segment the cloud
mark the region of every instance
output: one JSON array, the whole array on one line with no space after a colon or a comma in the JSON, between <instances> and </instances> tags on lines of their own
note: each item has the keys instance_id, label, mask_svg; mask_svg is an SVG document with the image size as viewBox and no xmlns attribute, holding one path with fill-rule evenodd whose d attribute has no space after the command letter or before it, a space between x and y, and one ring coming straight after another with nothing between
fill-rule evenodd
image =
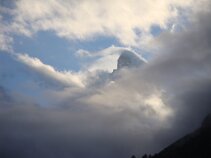
<instances>
[{"instance_id":1,"label":"cloud","mask_svg":"<svg viewBox=\"0 0 211 158\"><path fill-rule=\"evenodd\" d=\"M31 57L22 54L18 56L18 60L23 63L32 71L34 71L49 79L58 81L70 85L61 90L50 90L46 96L46 100L50 100L56 104L56 106L42 107L33 102L29 103L16 101L10 93L6 92L4 88L0 88L0 124L1 128L0 139L0 155L3 157L42 157L102 157L129 157L133 154L139 155L157 152L170 143L199 126L201 121L205 115L211 111L210 103L211 85L211 73L210 69L211 63L211 37L210 11L197 13L189 28L179 33L166 32L161 34L156 39L159 44L159 54L142 66L132 69L125 69L119 72L118 77L113 80L107 80L101 84L96 83L107 77L104 73L100 76L98 72L92 76L95 80L83 88L74 89L71 85L74 85L78 83L70 76L63 72L56 71L52 66L46 65L36 58ZM110 48L101 56L96 53L96 56L102 57L113 54L113 50L117 50L118 55L119 49Z\"/></svg>"},{"instance_id":2,"label":"cloud","mask_svg":"<svg viewBox=\"0 0 211 158\"><path fill-rule=\"evenodd\" d=\"M188 28L188 22L194 20L194 15L200 12L206 12L210 10L207 4L209 0L200 1L196 2L192 0L174 0L170 1L166 0L162 1L157 0L155 1L141 0L143 1L135 0L116 0L114 3L112 0L104 1L100 0L100 1L91 0L87 1L81 0L76 2L71 0L70 2L66 0L59 2L55 0L43 1L39 0L35 1L20 0L18 1L12 1L6 2L10 5L4 5L3 1L0 10L1 16L6 18L1 18L1 23L0 40L2 48L1 49L5 51L12 51L12 41L14 35L21 35L31 37L40 31L49 31L53 32L60 37L70 40L79 40L88 41L93 40L93 38L97 36L104 37L113 37L117 39L120 44L148 50L152 50L157 47L154 42L154 36L158 36L153 33L153 27L158 27L162 32L168 30L178 30Z\"/></svg>"},{"instance_id":3,"label":"cloud","mask_svg":"<svg viewBox=\"0 0 211 158\"><path fill-rule=\"evenodd\" d=\"M82 58L83 57L87 57L92 56L89 51L81 49L79 49L75 54L76 56Z\"/></svg>"},{"instance_id":4,"label":"cloud","mask_svg":"<svg viewBox=\"0 0 211 158\"><path fill-rule=\"evenodd\" d=\"M0 50L3 51L9 51L9 53L12 49L11 45L13 41L13 39L9 36L8 36L4 33L1 32L0 35L0 47L1 45Z\"/></svg>"},{"instance_id":5,"label":"cloud","mask_svg":"<svg viewBox=\"0 0 211 158\"><path fill-rule=\"evenodd\" d=\"M101 84L103 84L104 80L109 79L110 74L113 70L117 68L117 60L122 52L126 51L132 54L134 54L141 60L145 61L146 60L134 51L128 48L112 46L97 52L90 52L86 51L89 55L87 56L82 57L82 56L79 58L91 58L92 60L88 62L83 63L82 68L79 72L64 71L60 71L56 70L53 66L45 64L39 59L35 57L31 57L27 54L15 53L8 54L21 64L23 64L28 71L33 74L34 73L41 78L40 79L47 83L52 84L52 87L56 86L65 88L66 87L71 87L83 88L86 86L90 87L90 85L100 81L101 80ZM76 52L76 56L79 52L80 55L82 50L80 50Z\"/></svg>"},{"instance_id":6,"label":"cloud","mask_svg":"<svg viewBox=\"0 0 211 158\"><path fill-rule=\"evenodd\" d=\"M132 111L114 111L110 109L100 108L94 106L90 107L83 104L77 105L70 103L68 107L50 108L43 108L32 103L26 103L22 102L20 105L17 101L9 101L11 107L3 108L2 99L1 101L0 124L2 128L2 131L0 135L1 140L0 145L1 146L0 155L7 157L11 157L20 155L23 157L35 156L36 157L59 157L57 156L66 157L83 157L87 156L92 157L113 157L118 156L128 157L136 147L137 143L142 147L142 143L152 139L151 136L147 137L141 137L142 134L151 132L151 127L147 125L144 120L140 122L140 120L145 117L139 116L138 112ZM158 127L150 118L148 122L157 126L157 130L161 128L160 123ZM75 110L73 106L79 106ZM146 147L150 144L145 144Z\"/></svg>"},{"instance_id":7,"label":"cloud","mask_svg":"<svg viewBox=\"0 0 211 158\"><path fill-rule=\"evenodd\" d=\"M162 85L166 87L165 89L172 95L171 103L173 107L178 114L182 118L177 118L177 123L181 125L184 129L196 127L205 115L211 111L210 106L210 100L207 96L211 90L210 84L211 78L211 72L209 68L211 61L211 48L209 44L211 40L210 36L211 30L211 26L209 22L211 12L207 11L206 13L198 13L195 17L194 21L188 30L178 34L174 34L170 33L164 34L158 39L162 44L160 52L163 52L159 60L155 63L160 66L154 68L153 74L157 76L156 79L159 80ZM164 76L158 75L164 73L169 75ZM207 7L211 7L210 3L207 3ZM185 125L183 123L185 119Z\"/></svg>"},{"instance_id":8,"label":"cloud","mask_svg":"<svg viewBox=\"0 0 211 158\"><path fill-rule=\"evenodd\" d=\"M9 28L8 30L9 26L8 25L4 23L3 18L0 14L0 29L1 27L0 32L0 51L5 51L10 52L12 51L12 47L13 39L8 33L9 33ZM0 13L2 12L0 7Z\"/></svg>"},{"instance_id":9,"label":"cloud","mask_svg":"<svg viewBox=\"0 0 211 158\"><path fill-rule=\"evenodd\" d=\"M138 85L129 86L125 81L133 81L133 72L127 71L120 72L127 78L114 81L108 80L108 82L97 84L97 76L99 73L93 77L95 81L83 88L75 88L71 85L59 90L50 89L46 88L45 99L52 103L44 107L38 104L40 97L37 101L25 102L26 98L16 93L16 96L19 96L19 100L15 99L11 93L5 93L4 89L1 89L5 98L0 100L1 104L0 109L0 123L3 132L0 134L1 142L0 156L11 157L19 155L23 157L28 157L32 155L36 157L83 157L87 156L92 157L118 157L116 156L128 157L132 154L140 152L138 146L145 146L141 149L144 151L149 147L154 136L153 132L166 128L167 124L165 120L169 111L161 100L162 94L154 89L150 89L150 84L144 84L139 85L137 90L134 88ZM63 80L60 79L60 73L56 71L53 67L44 64L38 59L24 54L16 55L18 61L23 64L23 66L26 70L37 74L42 79L46 80L47 83L55 80L59 82L54 85L60 85ZM152 151L160 147L158 143L149 150ZM146 133L152 133L149 131L153 131L151 136L143 137L141 136ZM98 79L100 81L105 78L101 75ZM141 91L141 87L146 88L143 94ZM153 103L156 99L160 101L159 103ZM11 98L7 102L6 98ZM159 111L160 108L165 112ZM65 79L69 79L67 75ZM157 105L159 107L152 107Z\"/></svg>"},{"instance_id":10,"label":"cloud","mask_svg":"<svg viewBox=\"0 0 211 158\"><path fill-rule=\"evenodd\" d=\"M128 138L130 140L127 144L128 153L139 153L140 155L144 152L152 152L157 151L187 133L190 132L200 126L201 121L211 110L210 104L211 102L209 95L211 92L211 87L210 83L211 79L210 63L211 63L210 31L211 26L209 22L211 12L198 14L189 29L177 34L170 32L166 32L160 35L157 40L161 43L160 53L141 68L126 70L122 71L116 80L108 82L103 86L95 89L95 85L76 97L68 96L68 89L64 92L59 92L55 93L54 97L61 95L66 94L64 105L71 102L78 103L77 105L87 105L83 107L90 107L94 110L111 113L111 116L105 118L107 121L111 119L113 123L117 120L112 118L113 114L119 117L120 121L118 123L119 127L118 134L123 136L120 140L115 139L112 144ZM135 130L139 133L133 137L133 132L124 135L125 131L120 127L132 127L131 131ZM149 136L144 140L144 136ZM116 127L110 127L112 130ZM138 142L134 139L140 139Z\"/></svg>"},{"instance_id":11,"label":"cloud","mask_svg":"<svg viewBox=\"0 0 211 158\"><path fill-rule=\"evenodd\" d=\"M64 85L65 86L75 86L84 87L83 80L82 82L82 77L78 74L72 72L66 71L59 71L55 70L52 66L48 65L45 64L41 62L38 58L34 58L29 56L26 54L14 54L17 56L17 60L24 64L33 71L38 73L42 75L42 76L47 78L47 79L56 81Z\"/></svg>"},{"instance_id":12,"label":"cloud","mask_svg":"<svg viewBox=\"0 0 211 158\"><path fill-rule=\"evenodd\" d=\"M86 51L88 50L83 50L79 49L75 54L76 56L82 58L80 59L84 59L82 65L83 69L87 70L91 72L102 71L112 72L116 67L118 57L121 50L119 49L123 49L125 48L120 48L112 46L96 52ZM88 59L87 61L86 63L86 59Z\"/></svg>"},{"instance_id":13,"label":"cloud","mask_svg":"<svg viewBox=\"0 0 211 158\"><path fill-rule=\"evenodd\" d=\"M138 58L144 62L148 62L143 58L140 53L138 53L132 49L127 47L121 47L113 46L113 45L109 47L95 52L90 52L86 50L82 50L80 49L76 52L76 56L79 56L80 58L87 59L92 59L91 62L87 62L86 64L82 63L85 65L85 69L86 69L90 72L103 71L110 72L110 73L115 69L117 68L117 61L119 57L122 53L127 52L133 54Z\"/></svg>"},{"instance_id":14,"label":"cloud","mask_svg":"<svg viewBox=\"0 0 211 158\"><path fill-rule=\"evenodd\" d=\"M166 0L162 1L157 0L155 1L141 0L143 1L135 0L127 0L123 1L119 0L114 1L110 0L106 1L94 1L96 0L85 1L81 0L76 2L74 1L65 1L59 2L55 0L44 1L38 0L36 1L20 0L15 2L15 6L12 12L12 17L11 27L14 32L28 36L30 36L39 31L45 31L50 30L55 32L60 37L68 39L73 39L88 40L92 37L97 35L110 36L117 38L119 42L127 46L142 46L150 41L152 35L150 32L152 26L157 26L163 29L168 29L169 23L177 23L177 17L183 14L178 13L183 10L181 9L188 10L196 9L192 6L196 4L191 0L184 1L182 0L176 0L170 1ZM204 7L204 3L196 2Z\"/></svg>"}]
</instances>

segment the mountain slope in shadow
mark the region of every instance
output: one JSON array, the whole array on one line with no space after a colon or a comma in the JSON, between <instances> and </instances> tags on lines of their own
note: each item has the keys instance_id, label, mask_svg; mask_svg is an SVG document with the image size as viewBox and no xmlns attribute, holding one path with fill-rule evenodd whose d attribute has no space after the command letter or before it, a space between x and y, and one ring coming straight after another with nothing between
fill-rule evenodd
<instances>
[{"instance_id":1,"label":"mountain slope in shadow","mask_svg":"<svg viewBox=\"0 0 211 158\"><path fill-rule=\"evenodd\" d=\"M209 114L204 120L200 128L198 129L192 133L185 136L166 148L159 153L154 155L155 156L144 156L142 157L149 158L147 157L154 158L211 158L211 114Z\"/></svg>"}]
</instances>

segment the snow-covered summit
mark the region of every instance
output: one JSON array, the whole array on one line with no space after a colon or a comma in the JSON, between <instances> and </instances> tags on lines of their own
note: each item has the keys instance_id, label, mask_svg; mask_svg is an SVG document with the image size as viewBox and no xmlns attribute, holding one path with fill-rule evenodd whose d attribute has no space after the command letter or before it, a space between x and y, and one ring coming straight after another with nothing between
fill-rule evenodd
<instances>
[{"instance_id":1,"label":"snow-covered summit","mask_svg":"<svg viewBox=\"0 0 211 158\"><path fill-rule=\"evenodd\" d=\"M131 68L133 67L137 67L145 63L146 61L137 54L133 52L128 50L124 50L121 54L118 59L117 66L117 70L121 69L125 67Z\"/></svg>"}]
</instances>

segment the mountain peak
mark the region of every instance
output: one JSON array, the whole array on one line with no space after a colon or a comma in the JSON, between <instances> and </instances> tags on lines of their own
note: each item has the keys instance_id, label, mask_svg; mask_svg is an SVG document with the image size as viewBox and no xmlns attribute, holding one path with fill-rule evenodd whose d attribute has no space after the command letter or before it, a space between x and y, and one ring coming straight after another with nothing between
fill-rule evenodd
<instances>
[{"instance_id":1,"label":"mountain peak","mask_svg":"<svg viewBox=\"0 0 211 158\"><path fill-rule=\"evenodd\" d=\"M118 70L126 67L128 68L137 67L145 63L144 59L143 59L138 55L133 52L128 50L124 50L121 54L118 59L117 68Z\"/></svg>"}]
</instances>

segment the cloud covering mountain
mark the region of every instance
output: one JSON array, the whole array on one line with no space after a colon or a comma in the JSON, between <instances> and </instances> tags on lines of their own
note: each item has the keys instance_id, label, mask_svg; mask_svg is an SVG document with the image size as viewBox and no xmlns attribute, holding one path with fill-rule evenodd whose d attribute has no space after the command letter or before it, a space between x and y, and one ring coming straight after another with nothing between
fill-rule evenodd
<instances>
[{"instance_id":1,"label":"cloud covering mountain","mask_svg":"<svg viewBox=\"0 0 211 158\"><path fill-rule=\"evenodd\" d=\"M211 101L210 97L211 91L211 46L210 48L211 38L210 9L210 2L205 1L202 6L206 6L203 11L192 6L193 11L184 30L177 32L170 30L162 32L153 39L155 53L153 57L146 60L144 64L135 64L144 59L138 60L136 49L123 47L112 46L102 50L94 51L80 49L76 54L82 60L88 60L79 71L61 71L38 58L21 53L17 53L13 51L5 52L6 48L0 54L0 124L1 128L0 135L0 157L8 158L13 157L45 157L78 158L87 157L100 158L129 157L133 154L140 155L147 153L155 153L174 140L197 127L206 114L211 112ZM12 26L24 34L29 35L39 30L53 30L60 36L70 38L78 37L85 38L94 33L104 33L108 32L116 37L123 43L134 43L133 33L129 32L137 25L144 29L153 22L149 21L144 23L144 19L139 23L139 15L130 24L126 25L129 17L122 22L124 16L111 16L120 2L97 2L85 3L73 2L65 6L52 0L50 4L41 5L41 1L33 1L35 9L31 11L27 5L33 5L23 1L16 1L14 10L15 20ZM163 5L153 5L156 9L164 9L161 19L157 17L155 23L164 27L171 11L166 12L166 3L171 3L164 0ZM125 66L114 79L110 77L112 70L117 67L117 59L122 60L120 66ZM83 8L88 5L93 5L87 19L93 19L94 21L79 22L82 15L88 12ZM96 13L105 9L105 19L113 21L108 23L101 22ZM134 10L126 10L127 15L134 15L135 11L148 14L148 6L145 12L138 8ZM130 67L124 59L130 52L129 59L134 59L135 66ZM185 3L184 7L190 2L172 1L178 5ZM4 30L3 35L10 35L9 31ZM116 27L121 24L122 28L116 32ZM70 19L63 19L66 14L70 15ZM147 6L152 3L142 1ZM98 5L103 7L96 11ZM69 13L68 6L73 9ZM122 10L126 6L129 2L123 5ZM134 0L133 7L137 5ZM44 6L45 13L41 11ZM61 19L65 20L64 26ZM87 25L96 27L85 27ZM83 27L78 27L80 23Z\"/></svg>"}]
</instances>

